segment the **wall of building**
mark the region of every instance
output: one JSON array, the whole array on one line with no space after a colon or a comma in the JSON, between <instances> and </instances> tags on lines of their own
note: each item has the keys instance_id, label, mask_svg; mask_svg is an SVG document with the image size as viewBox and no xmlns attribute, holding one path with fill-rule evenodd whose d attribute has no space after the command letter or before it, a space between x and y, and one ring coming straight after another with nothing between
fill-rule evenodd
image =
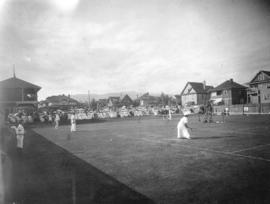
<instances>
[{"instance_id":1,"label":"wall of building","mask_svg":"<svg viewBox=\"0 0 270 204\"><path fill-rule=\"evenodd\" d=\"M250 99L249 103L254 104L258 104L259 103L258 99L258 95L249 95L249 101Z\"/></svg>"},{"instance_id":2,"label":"wall of building","mask_svg":"<svg viewBox=\"0 0 270 204\"><path fill-rule=\"evenodd\" d=\"M259 84L258 89L259 87L261 98L261 103L270 103L270 83L265 83L263 84Z\"/></svg>"},{"instance_id":3,"label":"wall of building","mask_svg":"<svg viewBox=\"0 0 270 204\"><path fill-rule=\"evenodd\" d=\"M184 105L188 103L189 102L194 102L194 104L197 104L197 94L190 94L186 95L182 95L181 97L182 101L182 105Z\"/></svg>"},{"instance_id":4,"label":"wall of building","mask_svg":"<svg viewBox=\"0 0 270 204\"><path fill-rule=\"evenodd\" d=\"M201 94L197 94L197 104L199 105L203 104L206 105L210 98L210 94L204 93L199 93Z\"/></svg>"},{"instance_id":5,"label":"wall of building","mask_svg":"<svg viewBox=\"0 0 270 204\"><path fill-rule=\"evenodd\" d=\"M227 106L233 105L246 103L247 99L246 90L244 89L233 89L229 90L225 90L213 92L211 94L211 99L222 98L224 102L224 105Z\"/></svg>"},{"instance_id":6,"label":"wall of building","mask_svg":"<svg viewBox=\"0 0 270 204\"><path fill-rule=\"evenodd\" d=\"M223 112L225 108L229 108L228 109L231 114L244 114L242 113L248 114L265 113L265 114L268 113L269 115L270 111L270 103L267 103L263 104L241 104L226 106L225 105L215 106L213 108L214 113L219 115Z\"/></svg>"},{"instance_id":7,"label":"wall of building","mask_svg":"<svg viewBox=\"0 0 270 204\"><path fill-rule=\"evenodd\" d=\"M29 105L33 105L33 109L37 108L37 91L31 88L26 89L18 88L2 88L1 91L0 96L1 94L0 103L1 109L4 111L5 119L9 113L13 113L16 112L19 106L20 104L21 106L20 107L26 106L29 107Z\"/></svg>"},{"instance_id":8,"label":"wall of building","mask_svg":"<svg viewBox=\"0 0 270 204\"><path fill-rule=\"evenodd\" d=\"M250 87L254 89L256 93L253 94L255 95L249 95L250 103L254 104L258 104L259 102L259 95L260 97L260 103L270 103L270 82L264 82L260 84L251 84ZM260 94L257 93L260 92Z\"/></svg>"},{"instance_id":9,"label":"wall of building","mask_svg":"<svg viewBox=\"0 0 270 204\"><path fill-rule=\"evenodd\" d=\"M3 88L2 91L2 96L1 101L22 101L23 93L23 89L19 88Z\"/></svg>"},{"instance_id":10,"label":"wall of building","mask_svg":"<svg viewBox=\"0 0 270 204\"><path fill-rule=\"evenodd\" d=\"M241 104L246 103L246 97L247 99L246 90L242 89L232 89L231 94L232 92L232 103L230 104L234 105L237 104Z\"/></svg>"},{"instance_id":11,"label":"wall of building","mask_svg":"<svg viewBox=\"0 0 270 204\"><path fill-rule=\"evenodd\" d=\"M34 89L28 88L29 89L15 88L2 88L1 93L1 101L13 101L11 102L20 101L37 101L37 93Z\"/></svg>"},{"instance_id":12,"label":"wall of building","mask_svg":"<svg viewBox=\"0 0 270 204\"><path fill-rule=\"evenodd\" d=\"M216 91L211 93L211 99L213 99L222 98L224 102L224 105L227 106L232 105L232 94L231 90L223 90L219 91Z\"/></svg>"}]
</instances>

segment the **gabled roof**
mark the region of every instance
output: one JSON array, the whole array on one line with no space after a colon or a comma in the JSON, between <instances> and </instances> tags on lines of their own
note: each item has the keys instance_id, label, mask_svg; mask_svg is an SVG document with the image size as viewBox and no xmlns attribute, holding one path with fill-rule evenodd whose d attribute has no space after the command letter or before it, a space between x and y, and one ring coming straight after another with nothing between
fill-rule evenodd
<instances>
[{"instance_id":1,"label":"gabled roof","mask_svg":"<svg viewBox=\"0 0 270 204\"><path fill-rule=\"evenodd\" d=\"M97 102L100 108L101 107L103 106L103 107L107 106L108 100L106 99L99 99Z\"/></svg>"},{"instance_id":2,"label":"gabled roof","mask_svg":"<svg viewBox=\"0 0 270 204\"><path fill-rule=\"evenodd\" d=\"M61 95L57 95L59 96L51 96L46 98L46 102L51 103L78 103L76 104L80 103L78 101L74 99L69 97L70 96Z\"/></svg>"},{"instance_id":3,"label":"gabled roof","mask_svg":"<svg viewBox=\"0 0 270 204\"><path fill-rule=\"evenodd\" d=\"M100 99L96 102L101 103L107 103L107 99Z\"/></svg>"},{"instance_id":4,"label":"gabled roof","mask_svg":"<svg viewBox=\"0 0 270 204\"><path fill-rule=\"evenodd\" d=\"M113 101L111 102L120 101L120 97L114 97L112 96L108 98L108 102L109 100Z\"/></svg>"},{"instance_id":5,"label":"gabled roof","mask_svg":"<svg viewBox=\"0 0 270 204\"><path fill-rule=\"evenodd\" d=\"M121 101L121 102L125 102L130 101L128 102L133 102L131 98L126 94Z\"/></svg>"},{"instance_id":6,"label":"gabled roof","mask_svg":"<svg viewBox=\"0 0 270 204\"><path fill-rule=\"evenodd\" d=\"M160 97L153 96L148 93L150 92L148 92L144 94L140 97L139 98L139 99L144 100L155 100L159 98Z\"/></svg>"},{"instance_id":7,"label":"gabled roof","mask_svg":"<svg viewBox=\"0 0 270 204\"><path fill-rule=\"evenodd\" d=\"M246 89L246 87L235 82L231 79L226 81L214 88L209 90L209 92L218 91L224 90L237 89Z\"/></svg>"},{"instance_id":8,"label":"gabled roof","mask_svg":"<svg viewBox=\"0 0 270 204\"><path fill-rule=\"evenodd\" d=\"M139 100L145 101L146 103L151 104L156 104L160 101L160 97L156 96L151 96L148 92L144 94L140 97L139 96Z\"/></svg>"},{"instance_id":9,"label":"gabled roof","mask_svg":"<svg viewBox=\"0 0 270 204\"><path fill-rule=\"evenodd\" d=\"M185 90L189 83L193 89L194 89L196 93L207 93L208 90L214 87L212 86L210 86L206 85L204 90L204 84L199 82L187 82L186 86L185 86L180 95L184 95L183 94Z\"/></svg>"},{"instance_id":10,"label":"gabled roof","mask_svg":"<svg viewBox=\"0 0 270 204\"><path fill-rule=\"evenodd\" d=\"M255 76L256 77L252 77L254 78L248 83L250 84L260 82L262 81L258 81L256 80L259 74L263 73L269 77L270 79L270 71L268 71L262 70L258 72ZM265 80L268 81L270 80Z\"/></svg>"},{"instance_id":11,"label":"gabled roof","mask_svg":"<svg viewBox=\"0 0 270 204\"><path fill-rule=\"evenodd\" d=\"M9 78L0 82L0 87L5 88L31 88L39 90L41 89L41 87L28 82L23 80L16 77L11 77L13 78Z\"/></svg>"}]
</instances>

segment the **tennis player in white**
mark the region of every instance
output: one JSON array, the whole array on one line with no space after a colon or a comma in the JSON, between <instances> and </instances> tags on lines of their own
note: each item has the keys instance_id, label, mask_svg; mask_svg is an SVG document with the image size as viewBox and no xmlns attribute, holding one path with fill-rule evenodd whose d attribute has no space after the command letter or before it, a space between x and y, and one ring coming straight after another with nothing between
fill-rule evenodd
<instances>
[{"instance_id":1,"label":"tennis player in white","mask_svg":"<svg viewBox=\"0 0 270 204\"><path fill-rule=\"evenodd\" d=\"M186 112L184 112L184 116L182 117L178 123L177 128L177 138L181 139L182 138L191 139L190 136L190 132L189 134L188 128L190 129L192 128L188 126L188 115L190 115Z\"/></svg>"},{"instance_id":2,"label":"tennis player in white","mask_svg":"<svg viewBox=\"0 0 270 204\"><path fill-rule=\"evenodd\" d=\"M76 130L76 122L75 113L73 112L70 119L71 119L71 127L70 131L73 132L77 131Z\"/></svg>"}]
</instances>

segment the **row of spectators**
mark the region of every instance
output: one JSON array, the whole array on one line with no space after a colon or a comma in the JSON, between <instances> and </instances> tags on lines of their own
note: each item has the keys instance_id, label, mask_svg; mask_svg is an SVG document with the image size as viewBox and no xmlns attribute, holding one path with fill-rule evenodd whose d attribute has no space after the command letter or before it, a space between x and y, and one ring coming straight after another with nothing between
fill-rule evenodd
<instances>
[{"instance_id":1,"label":"row of spectators","mask_svg":"<svg viewBox=\"0 0 270 204\"><path fill-rule=\"evenodd\" d=\"M45 110L31 113L27 113L23 111L20 111L16 113L8 115L8 121L13 124L20 122L24 123L22 124L36 122L49 123L54 122L56 114L58 114L62 122L70 120L71 114L74 110L76 120L98 119L113 118L117 118L134 117L152 115L161 115L168 114L170 108L171 113L179 113L179 109L176 107L164 107L160 108L152 107L142 107L144 106L133 108L128 108L124 106L116 111L108 109L104 109L97 111L91 111L87 109L75 109L67 111L68 110L53 110L55 111Z\"/></svg>"}]
</instances>

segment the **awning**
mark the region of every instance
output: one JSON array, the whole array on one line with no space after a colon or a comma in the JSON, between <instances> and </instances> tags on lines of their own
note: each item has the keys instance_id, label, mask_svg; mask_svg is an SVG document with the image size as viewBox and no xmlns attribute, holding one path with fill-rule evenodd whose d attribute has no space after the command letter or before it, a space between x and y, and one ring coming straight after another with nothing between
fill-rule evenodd
<instances>
[{"instance_id":1,"label":"awning","mask_svg":"<svg viewBox=\"0 0 270 204\"><path fill-rule=\"evenodd\" d=\"M223 100L222 98L215 98L217 99L213 99L212 98L213 104L218 104L224 101Z\"/></svg>"}]
</instances>

